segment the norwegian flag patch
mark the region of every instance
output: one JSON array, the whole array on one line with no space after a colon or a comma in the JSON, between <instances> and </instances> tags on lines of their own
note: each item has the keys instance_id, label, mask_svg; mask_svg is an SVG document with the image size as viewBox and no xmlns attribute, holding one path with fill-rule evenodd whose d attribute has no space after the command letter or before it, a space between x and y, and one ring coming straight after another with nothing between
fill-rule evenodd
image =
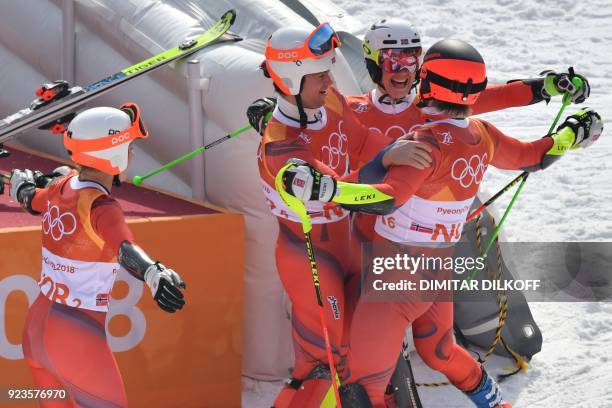
<instances>
[{"instance_id":1,"label":"norwegian flag patch","mask_svg":"<svg viewBox=\"0 0 612 408\"><path fill-rule=\"evenodd\" d=\"M410 227L410 231L411 230L419 232L429 233L429 234L433 233L433 229L416 223L414 222L412 222Z\"/></svg>"},{"instance_id":2,"label":"norwegian flag patch","mask_svg":"<svg viewBox=\"0 0 612 408\"><path fill-rule=\"evenodd\" d=\"M97 294L96 297L96 306L107 306L109 302L109 294Z\"/></svg>"}]
</instances>

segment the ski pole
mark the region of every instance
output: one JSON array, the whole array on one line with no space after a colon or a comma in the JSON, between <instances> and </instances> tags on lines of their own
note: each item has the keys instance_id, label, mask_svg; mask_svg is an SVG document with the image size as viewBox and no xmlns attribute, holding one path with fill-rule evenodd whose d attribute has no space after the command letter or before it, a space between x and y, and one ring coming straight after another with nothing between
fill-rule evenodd
<instances>
[{"instance_id":1,"label":"ski pole","mask_svg":"<svg viewBox=\"0 0 612 408\"><path fill-rule=\"evenodd\" d=\"M470 221L480 214L483 211L491 204L512 187L528 175L530 173L523 172L488 200L483 204L482 204L475 210L466 218L466 222Z\"/></svg>"},{"instance_id":2,"label":"ski pole","mask_svg":"<svg viewBox=\"0 0 612 408\"><path fill-rule=\"evenodd\" d=\"M311 270L319 311L320 320L322 328L330 371L337 407L341 408L341 404L338 386L338 377L335 369L327 325L324 316L324 308L321 294L320 283L315 256L314 254L310 232L312 228L311 220L307 212L305 205L297 198L287 193L284 188L283 183L283 176L285 171L289 168L295 165L290 163L280 169L275 179L275 187L284 203L300 217L305 238L307 255L310 263Z\"/></svg>"},{"instance_id":3,"label":"ski pole","mask_svg":"<svg viewBox=\"0 0 612 408\"><path fill-rule=\"evenodd\" d=\"M526 179L529 173L525 171L519 175L478 208L474 211L467 217L466 222L470 221L480 214L480 213L517 183L522 179ZM551 134L558 122L562 113L569 104L569 94L566 93L563 98L562 105L555 118L547 134ZM579 77L572 78L572 82L575 86L580 87L582 86L582 81ZM573 74L573 68L570 68L571 73Z\"/></svg>"},{"instance_id":4,"label":"ski pole","mask_svg":"<svg viewBox=\"0 0 612 408\"><path fill-rule=\"evenodd\" d=\"M142 176L133 176L132 183L136 186L140 186L143 181L157 174L175 166L204 152L204 151L213 147L242 133L253 128L250 124L242 127L204 146L202 146L148 173ZM270 113L265 116L269 119Z\"/></svg>"},{"instance_id":5,"label":"ski pole","mask_svg":"<svg viewBox=\"0 0 612 408\"><path fill-rule=\"evenodd\" d=\"M481 257L486 258L489 250L497 237L508 215L524 186L530 173L525 171L515 179L507 186L503 189L502 193L504 192L521 178L522 180L498 224L495 228L481 256ZM562 114L571 101L569 93L566 93L562 100L562 104L556 116L547 133L547 134L551 134L558 122ZM580 87L582 86L582 80L576 77L571 80L575 86ZM468 278L470 281L480 269L475 269ZM502 194L497 193L494 197L498 197ZM492 199L488 200L489 204L493 201Z\"/></svg>"},{"instance_id":6,"label":"ski pole","mask_svg":"<svg viewBox=\"0 0 612 408\"><path fill-rule=\"evenodd\" d=\"M498 235L501 228L508 214L512 208L522 189L528 178L529 174L528 172L523 172L524 176L518 188L498 224L494 230L492 236L490 237L484 252L485 257L494 241ZM552 124L547 133L548 134L552 133L566 107L571 103L571 95L567 92L562 99L562 104ZM575 77L571 80L578 89L582 86L582 79Z\"/></svg>"}]
</instances>

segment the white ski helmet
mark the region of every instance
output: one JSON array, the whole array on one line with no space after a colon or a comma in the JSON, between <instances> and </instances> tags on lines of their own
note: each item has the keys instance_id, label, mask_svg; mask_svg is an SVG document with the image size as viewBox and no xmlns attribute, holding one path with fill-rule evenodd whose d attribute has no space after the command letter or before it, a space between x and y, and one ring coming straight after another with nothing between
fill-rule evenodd
<instances>
[{"instance_id":1,"label":"white ski helmet","mask_svg":"<svg viewBox=\"0 0 612 408\"><path fill-rule=\"evenodd\" d=\"M148 134L140 118L140 109L135 103L126 103L119 109L108 107L97 107L86 110L78 114L70 123L67 130L64 134L64 144L72 160L78 164L96 169L111 175L117 175L126 169L128 165L129 146L132 141L138 138L147 138Z\"/></svg>"},{"instance_id":2,"label":"white ski helmet","mask_svg":"<svg viewBox=\"0 0 612 408\"><path fill-rule=\"evenodd\" d=\"M380 82L382 78L382 71L380 67L380 54L382 49L415 48L419 55L422 51L420 35L408 21L400 19L383 19L369 27L364 37L363 46L364 55L368 71L373 82L381 86Z\"/></svg>"},{"instance_id":3,"label":"white ski helmet","mask_svg":"<svg viewBox=\"0 0 612 408\"><path fill-rule=\"evenodd\" d=\"M303 26L284 27L275 31L267 41L265 51L265 66L267 73L272 79L277 87L286 95L298 95L301 90L302 78L306 75L330 70L336 59L335 48L341 45L338 36L328 23L324 23L313 29Z\"/></svg>"}]
</instances>

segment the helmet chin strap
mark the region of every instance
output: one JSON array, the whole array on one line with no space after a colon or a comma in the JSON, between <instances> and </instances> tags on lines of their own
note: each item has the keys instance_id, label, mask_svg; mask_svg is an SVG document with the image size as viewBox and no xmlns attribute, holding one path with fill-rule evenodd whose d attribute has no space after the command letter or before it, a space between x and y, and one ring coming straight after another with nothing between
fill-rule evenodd
<instances>
[{"instance_id":1,"label":"helmet chin strap","mask_svg":"<svg viewBox=\"0 0 612 408\"><path fill-rule=\"evenodd\" d=\"M304 108L301 96L301 93L303 89L304 83L304 77L302 77L300 83L300 88L299 92L295 97L296 105L298 109L300 124L300 128L302 129L306 129L307 127L308 122L308 118Z\"/></svg>"},{"instance_id":2,"label":"helmet chin strap","mask_svg":"<svg viewBox=\"0 0 612 408\"><path fill-rule=\"evenodd\" d=\"M298 109L300 125L300 128L304 129L307 128L308 120L308 118L303 106L302 99L300 94L296 94L295 97L296 105Z\"/></svg>"},{"instance_id":3,"label":"helmet chin strap","mask_svg":"<svg viewBox=\"0 0 612 408\"><path fill-rule=\"evenodd\" d=\"M380 84L378 88L380 92L380 96L378 97L378 101L380 104L393 105L407 101L406 100L406 96L407 98L410 94L400 98L395 98L391 97L389 93L387 93L386 89L381 85Z\"/></svg>"}]
</instances>

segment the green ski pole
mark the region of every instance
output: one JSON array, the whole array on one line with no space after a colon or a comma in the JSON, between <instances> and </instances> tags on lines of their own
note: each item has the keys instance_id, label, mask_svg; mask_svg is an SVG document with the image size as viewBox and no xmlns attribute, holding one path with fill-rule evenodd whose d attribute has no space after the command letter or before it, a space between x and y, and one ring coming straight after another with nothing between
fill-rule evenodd
<instances>
[{"instance_id":1,"label":"green ski pole","mask_svg":"<svg viewBox=\"0 0 612 408\"><path fill-rule=\"evenodd\" d=\"M196 156L217 145L238 135L252 128L250 124L242 127L204 146L198 148L146 174L142 176L133 176L132 182L135 186L139 186L147 179L179 164ZM272 113L268 113L265 120L268 120Z\"/></svg>"},{"instance_id":2,"label":"green ski pole","mask_svg":"<svg viewBox=\"0 0 612 408\"><path fill-rule=\"evenodd\" d=\"M495 228L481 256L486 259L488 252L498 235L508 215L524 186L529 175L528 171L521 174L523 178L509 204L496 227ZM554 120L547 133L547 134L551 134L558 122L565 109L571 102L570 96L567 92L563 98L561 106ZM577 77L572 79L573 84L578 88L582 86L582 80ZM480 269L475 269L468 278L470 281ZM512 181L513 185L518 178Z\"/></svg>"},{"instance_id":3,"label":"green ski pole","mask_svg":"<svg viewBox=\"0 0 612 408\"><path fill-rule=\"evenodd\" d=\"M500 190L497 193L469 215L465 221L470 221L480 214L484 210L512 187L520 181L526 178L530 174L525 171L518 176ZM569 102L569 97L566 93L563 98L563 104L565 104L559 111L553 123L548 132L549 135L552 132L560 117L563 111ZM582 86L582 80L576 77L572 79L572 83L578 87ZM570 72L573 73L573 68L570 67Z\"/></svg>"}]
</instances>

